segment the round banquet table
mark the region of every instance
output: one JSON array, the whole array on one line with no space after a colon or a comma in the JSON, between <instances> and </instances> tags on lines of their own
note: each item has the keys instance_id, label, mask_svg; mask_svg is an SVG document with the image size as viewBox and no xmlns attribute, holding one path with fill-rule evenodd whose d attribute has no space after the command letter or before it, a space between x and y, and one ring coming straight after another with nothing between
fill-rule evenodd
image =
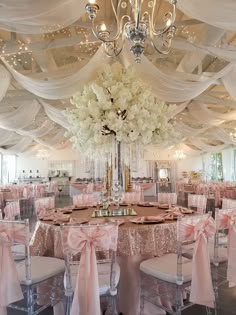
<instances>
[{"instance_id":1,"label":"round banquet table","mask_svg":"<svg viewBox=\"0 0 236 315\"><path fill-rule=\"evenodd\" d=\"M151 224L135 224L128 221L133 217L127 216L119 216L117 220L123 220L126 222L119 226L118 244L117 253L118 259L121 269L119 296L120 311L126 315L138 315L140 307L140 282L139 265L142 261L151 257L164 255L164 254L176 251L176 221L167 221L167 223ZM31 255L49 256L63 259L62 245L61 241L60 228L49 221L38 221L31 242ZM157 215L164 212L156 207L149 207L133 206L138 216ZM90 208L85 210L73 211L71 216L74 220L79 219L85 219L91 222L96 219L91 218L94 208ZM152 314L162 314L164 313L155 311ZM147 314L151 315L150 311L147 311ZM109 220L109 218L104 218L104 220Z\"/></svg>"}]
</instances>

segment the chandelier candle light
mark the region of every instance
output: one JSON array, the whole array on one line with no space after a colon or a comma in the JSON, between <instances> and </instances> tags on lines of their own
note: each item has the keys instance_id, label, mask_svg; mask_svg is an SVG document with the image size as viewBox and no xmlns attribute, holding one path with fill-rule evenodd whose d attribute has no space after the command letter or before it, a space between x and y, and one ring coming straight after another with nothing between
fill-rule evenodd
<instances>
[{"instance_id":1,"label":"chandelier candle light","mask_svg":"<svg viewBox=\"0 0 236 315\"><path fill-rule=\"evenodd\" d=\"M114 36L112 30L108 30L105 23L96 24L95 22L99 6L94 0L90 0L87 4L85 8L92 23L92 30L96 38L102 41L104 50L107 55L111 57L117 56L122 51L125 38L127 38L131 44L130 50L134 55L136 63L141 63L141 56L144 52L146 39L149 38L152 45L160 54L166 54L170 52L171 43L176 31L175 23L176 13L176 0L171 0L172 12L165 13L163 20L164 24L158 28L155 24L155 20L157 7L157 0L143 1L145 0L119 0L116 9L114 6L113 0L111 0L111 5L114 15L116 23L116 31ZM130 16L127 12L131 12Z\"/></svg>"}]
</instances>

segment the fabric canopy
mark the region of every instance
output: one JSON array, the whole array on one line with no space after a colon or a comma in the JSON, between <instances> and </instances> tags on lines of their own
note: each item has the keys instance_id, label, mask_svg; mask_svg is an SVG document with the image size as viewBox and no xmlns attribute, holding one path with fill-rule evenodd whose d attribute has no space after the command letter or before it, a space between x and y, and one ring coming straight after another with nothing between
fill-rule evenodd
<instances>
[{"instance_id":1,"label":"fabric canopy","mask_svg":"<svg viewBox=\"0 0 236 315\"><path fill-rule=\"evenodd\" d=\"M236 22L235 18L236 6L236 0L199 0L195 1L185 0L177 0L177 7L188 16L204 22L223 29L232 30L236 30Z\"/></svg>"},{"instance_id":2,"label":"fabric canopy","mask_svg":"<svg viewBox=\"0 0 236 315\"><path fill-rule=\"evenodd\" d=\"M84 14L87 1L83 0L41 0L37 1L33 0L1 0L0 7L0 28L8 31L29 34L37 34L46 33L58 30L70 25L79 19L82 14Z\"/></svg>"}]
</instances>

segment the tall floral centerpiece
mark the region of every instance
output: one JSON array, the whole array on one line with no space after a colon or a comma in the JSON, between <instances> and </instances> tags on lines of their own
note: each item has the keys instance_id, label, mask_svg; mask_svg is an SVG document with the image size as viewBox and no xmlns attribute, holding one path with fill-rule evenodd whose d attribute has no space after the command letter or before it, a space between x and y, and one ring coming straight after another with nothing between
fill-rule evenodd
<instances>
[{"instance_id":1,"label":"tall floral centerpiece","mask_svg":"<svg viewBox=\"0 0 236 315\"><path fill-rule=\"evenodd\" d=\"M74 148L79 149L83 152L89 154L98 154L110 152L114 150L114 139L118 145L116 150L118 157L118 174L120 173L121 161L121 149L120 144L129 144L135 142L145 145L150 143L159 144L168 143L175 135L172 123L170 121L170 117L175 105L168 105L162 101L158 101L156 97L142 80L138 78L135 72L132 68L125 69L121 64L117 62L111 65L106 65L103 71L99 72L93 80L82 87L72 98L71 103L75 105L75 109L67 109L66 115L70 123L70 129L67 133L67 135L73 143Z\"/></svg>"}]
</instances>

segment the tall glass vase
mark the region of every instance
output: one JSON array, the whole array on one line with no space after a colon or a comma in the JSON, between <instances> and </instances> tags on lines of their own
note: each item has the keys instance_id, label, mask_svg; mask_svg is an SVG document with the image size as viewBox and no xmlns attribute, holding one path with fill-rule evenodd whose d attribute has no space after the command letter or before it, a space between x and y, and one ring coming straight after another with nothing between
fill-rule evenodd
<instances>
[{"instance_id":1,"label":"tall glass vase","mask_svg":"<svg viewBox=\"0 0 236 315\"><path fill-rule=\"evenodd\" d=\"M123 189L123 173L122 164L123 166L122 157L122 146L121 142L117 141L115 141L114 156L114 173L113 171L114 176L113 180L114 184L117 183L119 183L119 185L121 188L122 191Z\"/></svg>"}]
</instances>

